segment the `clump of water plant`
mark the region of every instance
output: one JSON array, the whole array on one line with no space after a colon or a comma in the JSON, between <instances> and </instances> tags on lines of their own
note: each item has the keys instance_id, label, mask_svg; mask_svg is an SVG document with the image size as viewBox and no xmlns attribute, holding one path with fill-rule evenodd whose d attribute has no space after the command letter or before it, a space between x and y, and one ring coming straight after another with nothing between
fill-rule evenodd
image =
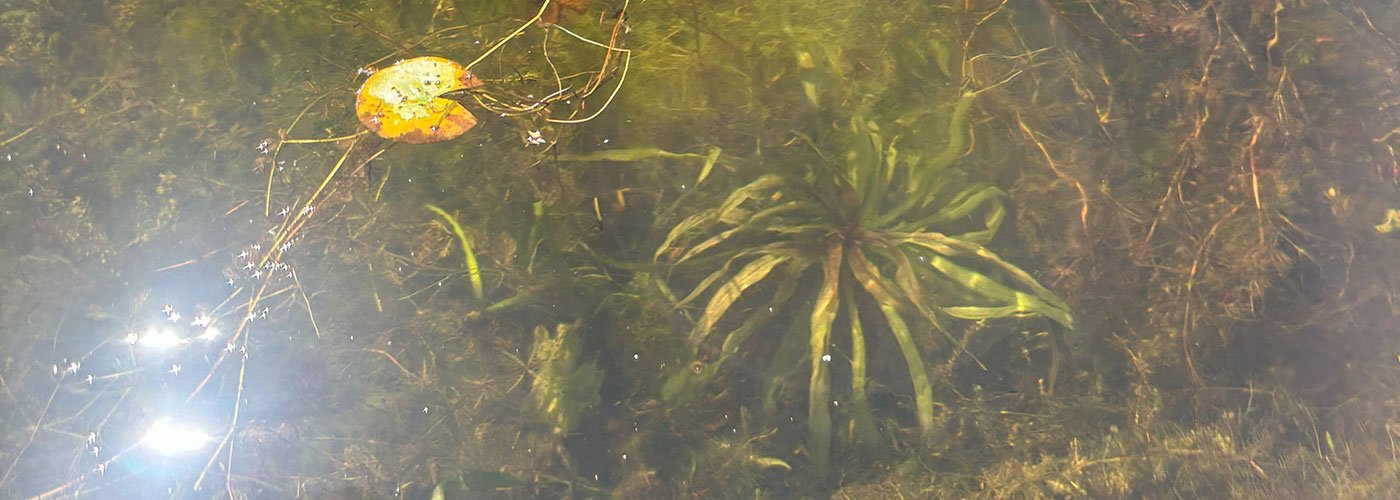
<instances>
[{"instance_id":1,"label":"clump of water plant","mask_svg":"<svg viewBox=\"0 0 1400 500\"><path fill-rule=\"evenodd\" d=\"M577 323L557 325L552 335L545 326L536 326L530 357L530 364L537 366L531 388L531 395L534 410L546 421L554 434L565 435L575 430L584 416L597 409L603 372L595 363L580 362L582 346Z\"/></svg>"},{"instance_id":2,"label":"clump of water plant","mask_svg":"<svg viewBox=\"0 0 1400 500\"><path fill-rule=\"evenodd\" d=\"M887 134L862 108L834 138L844 149L838 157L826 156L822 142L797 133L791 147L803 151L782 170L762 175L735 190L719 203L689 215L676 224L655 254L656 261L671 264L673 279L698 270L689 292L675 300L680 308L698 305L689 339L701 359L670 377L663 387L663 396L675 402L708 383L754 334L775 319L771 307L802 308L792 319L798 334L786 336L777 352L805 352L784 375L792 375L807 365L808 450L818 470L824 470L831 443L831 374L833 333L849 332L850 416L855 440L873 440L878 437L867 397L868 371L867 335L892 334L909 372L919 427L925 439L934 432L934 395L921 346L926 335L941 335L960 345L938 326L947 317L974 320L1040 315L1072 329L1073 320L1067 305L1024 271L986 248L1006 214L1002 190L955 167L968 145L967 116L978 93L965 91L953 102L946 118L946 138L910 124L923 122L929 112L892 119L888 125L920 134ZM721 337L712 334L737 320L738 324Z\"/></svg>"}]
</instances>

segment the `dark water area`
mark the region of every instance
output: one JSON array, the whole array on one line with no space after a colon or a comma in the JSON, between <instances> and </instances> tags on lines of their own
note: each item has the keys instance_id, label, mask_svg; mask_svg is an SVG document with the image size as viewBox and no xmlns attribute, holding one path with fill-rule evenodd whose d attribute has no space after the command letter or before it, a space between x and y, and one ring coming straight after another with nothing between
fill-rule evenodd
<instances>
[{"instance_id":1,"label":"dark water area","mask_svg":"<svg viewBox=\"0 0 1400 500\"><path fill-rule=\"evenodd\" d=\"M800 1L576 0L308 1L0 0L0 498L1392 498L1400 485L1400 9L1388 1Z\"/></svg>"}]
</instances>

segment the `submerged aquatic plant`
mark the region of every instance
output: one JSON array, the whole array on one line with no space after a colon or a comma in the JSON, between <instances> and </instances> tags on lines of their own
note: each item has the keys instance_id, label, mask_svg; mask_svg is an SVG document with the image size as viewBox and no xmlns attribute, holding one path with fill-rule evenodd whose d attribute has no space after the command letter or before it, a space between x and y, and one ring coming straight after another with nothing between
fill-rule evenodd
<instances>
[{"instance_id":1,"label":"submerged aquatic plant","mask_svg":"<svg viewBox=\"0 0 1400 500\"><path fill-rule=\"evenodd\" d=\"M572 432L586 414L597 409L603 374L594 362L584 363L580 361L582 347L577 323L557 325L552 335L545 326L536 326L529 362L536 367L530 393L535 410L549 425L554 434L563 435Z\"/></svg>"},{"instance_id":2,"label":"submerged aquatic plant","mask_svg":"<svg viewBox=\"0 0 1400 500\"><path fill-rule=\"evenodd\" d=\"M830 364L833 326L843 324L850 334L850 362L853 428L858 440L873 440L876 433L867 397L867 332L888 331L899 345L912 382L919 425L926 439L934 429L933 392L919 344L920 329L938 330L939 318L947 316L972 320L1041 315L1069 328L1073 321L1068 306L1024 271L984 247L997 232L1005 214L1002 190L952 167L967 147L966 117L977 93L965 92L952 105L942 150L928 154L922 146L902 149L899 136L887 141L876 124L857 111L851 121L843 157L828 159L813 141L803 137L816 153L791 172L764 175L735 190L718 206L700 211L678 222L654 256L675 266L711 269L678 304L679 308L706 298L688 340L698 348L706 343L726 315L747 308L736 306L744 295L766 295L769 308L789 303L811 304L805 334L789 335L780 351L799 351L804 336L809 369L808 398L809 450L818 470L824 470L830 447ZM670 378L663 387L664 398L681 400L709 381L773 315L750 314L726 335L708 367L698 361ZM861 320L861 303L874 304L883 320Z\"/></svg>"}]
</instances>

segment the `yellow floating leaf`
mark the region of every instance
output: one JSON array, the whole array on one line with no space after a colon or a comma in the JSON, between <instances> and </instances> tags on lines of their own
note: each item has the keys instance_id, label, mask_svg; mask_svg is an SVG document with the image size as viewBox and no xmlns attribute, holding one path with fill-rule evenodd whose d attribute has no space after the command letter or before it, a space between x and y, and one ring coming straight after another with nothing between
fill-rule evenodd
<instances>
[{"instance_id":1,"label":"yellow floating leaf","mask_svg":"<svg viewBox=\"0 0 1400 500\"><path fill-rule=\"evenodd\" d=\"M449 140L460 135L474 126L478 120L459 103L441 96L449 92L477 87L483 84L463 66L453 61L438 57L419 57L401 61L370 76L357 93L356 113L362 124L384 138L405 143L420 144Z\"/></svg>"}]
</instances>

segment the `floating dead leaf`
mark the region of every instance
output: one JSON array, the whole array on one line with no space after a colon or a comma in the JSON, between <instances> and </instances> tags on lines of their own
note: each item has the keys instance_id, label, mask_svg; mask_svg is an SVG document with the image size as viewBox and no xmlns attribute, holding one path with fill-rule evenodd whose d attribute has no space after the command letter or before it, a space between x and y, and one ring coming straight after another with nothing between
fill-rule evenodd
<instances>
[{"instance_id":1,"label":"floating dead leaf","mask_svg":"<svg viewBox=\"0 0 1400 500\"><path fill-rule=\"evenodd\" d=\"M419 144L449 140L462 134L477 123L476 118L458 102L441 97L445 93L481 86L481 82L461 65L448 59L437 57L420 57L401 61L370 76L357 93L356 113L362 124L382 137L399 142Z\"/></svg>"}]
</instances>

